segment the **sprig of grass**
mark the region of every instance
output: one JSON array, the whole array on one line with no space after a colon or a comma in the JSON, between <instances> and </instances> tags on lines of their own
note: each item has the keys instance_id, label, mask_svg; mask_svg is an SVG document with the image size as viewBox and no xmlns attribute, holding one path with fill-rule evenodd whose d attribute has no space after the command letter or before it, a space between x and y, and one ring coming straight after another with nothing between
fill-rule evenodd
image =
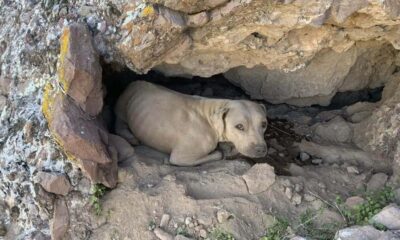
<instances>
[{"instance_id":1,"label":"sprig of grass","mask_svg":"<svg viewBox=\"0 0 400 240\"><path fill-rule=\"evenodd\" d=\"M90 200L91 205L95 212L97 216L101 215L102 211L102 208L100 200L105 194L108 189L104 185L100 184L96 184L92 186Z\"/></svg>"},{"instance_id":2,"label":"sprig of grass","mask_svg":"<svg viewBox=\"0 0 400 240\"><path fill-rule=\"evenodd\" d=\"M210 235L211 240L235 240L234 236L232 234L225 231L217 228L212 231Z\"/></svg>"},{"instance_id":3,"label":"sprig of grass","mask_svg":"<svg viewBox=\"0 0 400 240\"><path fill-rule=\"evenodd\" d=\"M267 231L266 235L260 238L260 240L280 240L284 239L287 234L287 229L289 225L288 221L285 219L281 218L277 218L272 226L267 229Z\"/></svg>"}]
</instances>

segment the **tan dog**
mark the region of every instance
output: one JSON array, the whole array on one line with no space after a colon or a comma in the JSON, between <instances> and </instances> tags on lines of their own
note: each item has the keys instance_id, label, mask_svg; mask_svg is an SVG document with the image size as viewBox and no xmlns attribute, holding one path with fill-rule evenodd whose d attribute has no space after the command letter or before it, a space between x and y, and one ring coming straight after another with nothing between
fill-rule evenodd
<instances>
[{"instance_id":1,"label":"tan dog","mask_svg":"<svg viewBox=\"0 0 400 240\"><path fill-rule=\"evenodd\" d=\"M144 81L137 81L130 84L120 97L116 106L117 118L128 124L130 129L136 138L143 143L160 151L170 154L169 162L174 165L185 166L197 165L209 161L221 160L224 156L221 151L215 150L219 142L231 142L241 154L250 157L264 157L267 152L267 146L263 136L267 126L265 106L250 101L238 100L212 99L182 94Z\"/></svg>"}]
</instances>

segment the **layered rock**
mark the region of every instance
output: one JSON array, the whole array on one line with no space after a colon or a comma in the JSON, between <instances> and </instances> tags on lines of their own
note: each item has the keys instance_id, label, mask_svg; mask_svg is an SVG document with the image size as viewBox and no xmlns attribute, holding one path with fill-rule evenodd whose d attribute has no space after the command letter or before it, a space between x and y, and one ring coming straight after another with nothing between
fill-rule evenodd
<instances>
[{"instance_id":1,"label":"layered rock","mask_svg":"<svg viewBox=\"0 0 400 240\"><path fill-rule=\"evenodd\" d=\"M372 152L391 162L393 167L394 175L393 182L395 183L399 180L400 166L400 106L400 77L398 73L390 79L383 92L383 96L379 108L375 109L370 117L363 121L355 125L354 131L353 140L359 147L370 152Z\"/></svg>"},{"instance_id":2,"label":"layered rock","mask_svg":"<svg viewBox=\"0 0 400 240\"><path fill-rule=\"evenodd\" d=\"M102 183L109 187L114 187L117 182L117 158L110 155L108 148L108 132L103 126L102 122L95 117L101 112L103 104L103 97L101 77L101 68L98 55L92 44L91 34L86 26L79 24L74 24L64 29L61 39L61 45L59 63L59 76L58 81L61 86L55 86L47 85L43 105L43 112L49 123L49 127L54 135L55 139L71 159L77 160L82 168L95 183Z\"/></svg>"},{"instance_id":3,"label":"layered rock","mask_svg":"<svg viewBox=\"0 0 400 240\"><path fill-rule=\"evenodd\" d=\"M117 45L124 55L127 65L137 71L146 72L154 68L168 75L195 76L208 77L215 74L227 72L225 76L246 90L252 97L278 103L285 102L302 106L314 104L327 105L334 94L338 91L345 91L382 86L388 79L395 69L395 49L399 49L399 23L398 4L393 1L335 1L331 0L302 2L294 1L274 1L268 2L252 0L248 1L211 1L204 4L202 8L190 5L197 10L195 15L186 1L180 1L173 4L169 1L157 1L158 6L135 3L126 7L126 14L122 16L121 38Z\"/></svg>"},{"instance_id":4,"label":"layered rock","mask_svg":"<svg viewBox=\"0 0 400 240\"><path fill-rule=\"evenodd\" d=\"M43 172L39 172L38 175L38 181L41 186L48 192L61 195L67 195L71 189L71 185L69 181L65 175L54 175L49 173Z\"/></svg>"}]
</instances>

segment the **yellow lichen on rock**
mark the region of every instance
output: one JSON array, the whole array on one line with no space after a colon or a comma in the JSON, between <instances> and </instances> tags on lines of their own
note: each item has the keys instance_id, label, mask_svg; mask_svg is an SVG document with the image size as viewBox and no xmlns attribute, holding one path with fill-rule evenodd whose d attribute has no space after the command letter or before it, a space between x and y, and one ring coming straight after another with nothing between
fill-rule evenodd
<instances>
[{"instance_id":1,"label":"yellow lichen on rock","mask_svg":"<svg viewBox=\"0 0 400 240\"><path fill-rule=\"evenodd\" d=\"M53 137L53 139L62 150L68 159L72 161L77 161L77 158L72 154L67 151L63 146L62 141L60 137L51 127L52 123L54 110L53 108L55 100L60 97L61 98L65 97L65 95L60 91L53 87L52 83L47 83L44 88L44 90L42 102L42 112L47 121L48 122L50 131Z\"/></svg>"},{"instance_id":2,"label":"yellow lichen on rock","mask_svg":"<svg viewBox=\"0 0 400 240\"><path fill-rule=\"evenodd\" d=\"M47 83L44 88L44 90L42 102L42 111L49 124L51 124L52 119L51 108L52 105L54 100L55 91L51 83Z\"/></svg>"},{"instance_id":3,"label":"yellow lichen on rock","mask_svg":"<svg viewBox=\"0 0 400 240\"><path fill-rule=\"evenodd\" d=\"M62 86L65 92L67 92L69 88L70 83L66 81L65 76L65 62L69 46L70 31L69 28L65 28L60 38L60 48L59 61L58 76L58 80Z\"/></svg>"},{"instance_id":4,"label":"yellow lichen on rock","mask_svg":"<svg viewBox=\"0 0 400 240\"><path fill-rule=\"evenodd\" d=\"M142 10L141 15L141 17L145 17L154 15L155 11L153 6L152 5L148 5Z\"/></svg>"}]
</instances>

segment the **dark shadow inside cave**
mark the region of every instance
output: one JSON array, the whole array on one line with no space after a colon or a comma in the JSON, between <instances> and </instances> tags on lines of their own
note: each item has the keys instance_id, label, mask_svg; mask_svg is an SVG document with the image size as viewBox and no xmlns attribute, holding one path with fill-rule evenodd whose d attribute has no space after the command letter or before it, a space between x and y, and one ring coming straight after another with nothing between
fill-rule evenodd
<instances>
[{"instance_id":1,"label":"dark shadow inside cave","mask_svg":"<svg viewBox=\"0 0 400 240\"><path fill-rule=\"evenodd\" d=\"M115 121L115 116L113 108L119 96L132 81L143 80L158 84L181 93L212 98L241 99L252 99L242 89L228 81L222 74L216 75L209 78L195 77L191 78L175 77L166 77L161 73L154 71L142 75L137 74L126 67L116 66L108 64L103 64L103 83L106 90L103 113L103 117L110 132L115 133L114 125ZM293 130L294 124L286 119L272 118L268 118L269 124L265 136L268 146L272 147L274 151L270 151L266 157L258 159L244 158L252 164L259 163L267 163L271 165L275 168L275 172L280 175L288 175L287 166L291 163L295 163L298 165L312 165L311 161L304 162L299 159L298 150L293 147L293 144L307 138L306 136L300 135ZM293 109L300 109L300 111L310 112L312 117L322 111L328 111L342 108L360 101L375 102L379 101L381 97L383 87L374 89L365 89L357 91L338 93L334 96L330 105L325 107L316 105L311 107L305 107L301 108L284 104L286 108ZM263 101L255 100L265 104L268 108L276 105Z\"/></svg>"},{"instance_id":2,"label":"dark shadow inside cave","mask_svg":"<svg viewBox=\"0 0 400 240\"><path fill-rule=\"evenodd\" d=\"M338 109L354 104L358 102L376 102L380 101L382 96L382 92L384 87L378 87L376 88L371 88L373 89L368 88L356 91L339 92L335 94L331 101L330 105L325 108L329 109Z\"/></svg>"}]
</instances>

